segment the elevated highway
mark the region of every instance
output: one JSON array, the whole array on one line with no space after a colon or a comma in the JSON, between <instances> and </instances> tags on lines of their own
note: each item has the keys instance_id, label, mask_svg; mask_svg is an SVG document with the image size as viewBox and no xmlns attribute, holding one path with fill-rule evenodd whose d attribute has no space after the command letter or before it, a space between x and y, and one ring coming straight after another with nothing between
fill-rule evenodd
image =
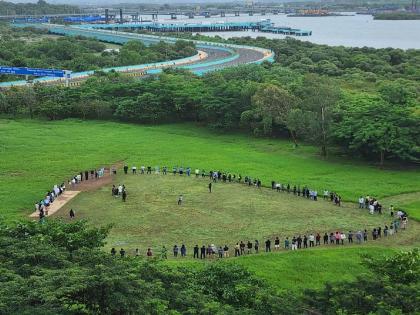
<instances>
[{"instance_id":1,"label":"elevated highway","mask_svg":"<svg viewBox=\"0 0 420 315\"><path fill-rule=\"evenodd\" d=\"M257 64L265 61L272 62L274 59L274 53L267 49L249 46L199 41L193 41L197 49L197 54L189 57L180 59L139 65L105 68L101 70L107 72L114 71L124 73L135 76L141 76L154 74L158 73L167 68L176 68L187 69L198 75L201 75L208 72L244 64ZM68 26L49 24L38 24L33 26L40 27L48 29L50 33L66 36L83 36L97 39L101 41L119 44L123 44L132 40L138 40L148 45L162 41L169 43L175 43L178 39L171 37L129 33L109 30L95 29L94 27ZM69 85L76 85L90 76L94 74L94 71L72 72ZM64 84L65 79L59 78L37 78L32 81L43 84ZM13 86L20 86L29 84L24 80L0 83L0 88L7 88Z\"/></svg>"}]
</instances>

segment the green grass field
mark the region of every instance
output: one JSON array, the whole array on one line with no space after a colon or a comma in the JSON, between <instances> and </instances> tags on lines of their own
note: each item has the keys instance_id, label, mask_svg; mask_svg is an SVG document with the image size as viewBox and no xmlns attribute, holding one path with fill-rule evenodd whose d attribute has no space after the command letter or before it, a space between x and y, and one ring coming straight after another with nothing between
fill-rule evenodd
<instances>
[{"instance_id":1,"label":"green grass field","mask_svg":"<svg viewBox=\"0 0 420 315\"><path fill-rule=\"evenodd\" d=\"M125 203L119 198L111 196L111 184L94 191L83 192L67 204L56 215L67 219L69 208L74 209L78 218L86 218L96 226L115 224L108 239L107 248L121 246L133 250L137 247L144 250L148 247L157 249L164 245L169 248L176 244L184 243L190 250L195 244L204 245L212 244L221 245L228 244L231 249L236 242L258 239L262 246L265 239L278 236L282 239L300 234L320 233L342 231L372 229L390 222L389 215L371 215L365 210L360 210L352 204L348 204L343 207L336 207L331 202L320 200L316 202L284 192L279 193L266 188L259 189L236 183L214 183L212 194L207 191L208 180L193 176L155 175L125 175L121 173L114 178L114 184L123 184L127 187L128 197ZM177 206L177 198L182 193L184 200L181 206Z\"/></svg>"},{"instance_id":2,"label":"green grass field","mask_svg":"<svg viewBox=\"0 0 420 315\"><path fill-rule=\"evenodd\" d=\"M259 277L265 280L279 290L288 290L300 292L306 289L319 289L323 287L326 282L350 281L355 279L357 275L369 273L368 269L360 263L362 255L371 255L377 258L389 256L396 251L396 249L383 246L377 246L364 247L338 248L334 246L326 248L323 247L312 250L307 250L296 252L284 252L254 255L249 255L228 259L229 263L233 263L242 265ZM210 261L173 259L167 261L166 264L185 266L191 268L200 268L205 264L214 262Z\"/></svg>"},{"instance_id":3,"label":"green grass field","mask_svg":"<svg viewBox=\"0 0 420 315\"><path fill-rule=\"evenodd\" d=\"M68 120L56 122L0 119L0 214L6 221L24 217L33 211L33 204L55 183L66 180L75 173L84 170L125 161L130 165L178 165L209 169L219 169L260 178L266 186L272 179L293 184L308 185L321 191L325 188L338 191L346 200L355 200L362 193L382 197L386 209L389 204L406 207L412 216L419 218L420 171L415 169L380 169L362 162L332 156L325 161L319 157L317 148L303 145L295 150L288 140L258 139L241 135L222 135L191 125L144 126L107 122ZM55 216L67 217L68 207L75 207L77 218L86 217L94 224L115 223L106 246L125 246L129 253L136 247L171 245L183 242L189 245L189 255L193 243L228 243L231 247L238 240L261 239L278 235L283 239L295 233L341 229L345 230L384 225L390 217L371 216L348 203L340 209L324 201L313 202L284 193L277 193L267 189L259 190L237 184L216 184L212 195L207 192L208 180L154 175L148 177L119 174L114 181L126 184L129 193L127 202L124 206L120 199L111 197L110 187L106 186L96 191L82 193ZM300 290L307 288L320 288L325 282L352 279L357 275L367 271L360 263L360 254L368 253L378 256L403 248L410 248L419 245L419 224L410 219L409 229L394 237L360 246L331 246L302 251L252 255L228 260L243 265L279 289ZM185 260L173 259L164 262L173 265L180 264L197 268L202 264L189 258ZM184 194L184 204L181 208L175 204L179 193Z\"/></svg>"},{"instance_id":4,"label":"green grass field","mask_svg":"<svg viewBox=\"0 0 420 315\"><path fill-rule=\"evenodd\" d=\"M67 179L76 172L89 168L112 164L117 161L126 160L128 164L155 164L180 165L209 169L221 169L261 178L266 186L273 179L294 184L308 185L321 191L325 188L338 191L346 200L354 200L362 193L380 197L398 195L404 193L420 191L420 170L391 169L381 170L362 162L333 157L325 161L319 157L317 148L303 145L295 150L289 141L269 139L258 139L241 135L221 135L190 125L143 126L119 123L69 120L52 122L33 120L11 120L1 119L0 124L0 202L0 213L7 219L15 219L32 212L34 201L38 200L51 185ZM404 205L405 200L398 199Z\"/></svg>"}]
</instances>

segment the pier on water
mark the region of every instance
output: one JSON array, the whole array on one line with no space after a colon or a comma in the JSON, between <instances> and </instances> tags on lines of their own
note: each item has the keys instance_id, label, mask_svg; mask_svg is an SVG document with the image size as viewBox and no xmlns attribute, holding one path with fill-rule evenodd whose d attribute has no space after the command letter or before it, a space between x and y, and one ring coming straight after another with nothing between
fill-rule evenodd
<instances>
[{"instance_id":1,"label":"pier on water","mask_svg":"<svg viewBox=\"0 0 420 315\"><path fill-rule=\"evenodd\" d=\"M147 22L140 22L105 24L88 24L80 25L80 27L100 29L117 30L122 30L126 29L135 30L142 30L154 32L193 32L191 33L200 32L216 32L239 31L248 31L248 30L287 35L302 36L308 36L312 35L312 31L301 30L283 26L281 27L274 26L274 24L269 19L256 22L225 22L203 23L169 23Z\"/></svg>"}]
</instances>

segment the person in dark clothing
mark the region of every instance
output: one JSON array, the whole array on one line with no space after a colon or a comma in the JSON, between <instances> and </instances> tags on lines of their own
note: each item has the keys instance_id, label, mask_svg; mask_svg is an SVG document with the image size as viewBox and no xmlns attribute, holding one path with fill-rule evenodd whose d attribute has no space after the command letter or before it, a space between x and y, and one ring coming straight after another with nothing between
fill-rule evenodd
<instances>
[{"instance_id":1,"label":"person in dark clothing","mask_svg":"<svg viewBox=\"0 0 420 315\"><path fill-rule=\"evenodd\" d=\"M182 244L180 251L181 249L181 257L185 257L186 255L186 248L184 244Z\"/></svg>"},{"instance_id":2,"label":"person in dark clothing","mask_svg":"<svg viewBox=\"0 0 420 315\"><path fill-rule=\"evenodd\" d=\"M272 181L271 184L271 189L274 190L275 188L275 181Z\"/></svg>"},{"instance_id":3,"label":"person in dark clothing","mask_svg":"<svg viewBox=\"0 0 420 315\"><path fill-rule=\"evenodd\" d=\"M197 258L198 260L199 256L199 246L197 245L195 245L193 249L194 255L193 253L193 258Z\"/></svg>"},{"instance_id":4,"label":"person in dark clothing","mask_svg":"<svg viewBox=\"0 0 420 315\"><path fill-rule=\"evenodd\" d=\"M116 255L116 251L115 248L112 248L111 251L111 255L114 256Z\"/></svg>"},{"instance_id":5,"label":"person in dark clothing","mask_svg":"<svg viewBox=\"0 0 420 315\"><path fill-rule=\"evenodd\" d=\"M212 191L212 185L211 181L208 185L209 193L213 192Z\"/></svg>"},{"instance_id":6,"label":"person in dark clothing","mask_svg":"<svg viewBox=\"0 0 420 315\"><path fill-rule=\"evenodd\" d=\"M244 255L245 253L245 242L244 244L241 240L240 245L240 249L241 255Z\"/></svg>"},{"instance_id":7,"label":"person in dark clothing","mask_svg":"<svg viewBox=\"0 0 420 315\"><path fill-rule=\"evenodd\" d=\"M271 252L271 242L268 238L265 242L266 252Z\"/></svg>"},{"instance_id":8,"label":"person in dark clothing","mask_svg":"<svg viewBox=\"0 0 420 315\"><path fill-rule=\"evenodd\" d=\"M301 193L300 186L298 186L297 193L297 194L299 197Z\"/></svg>"},{"instance_id":9,"label":"person in dark clothing","mask_svg":"<svg viewBox=\"0 0 420 315\"><path fill-rule=\"evenodd\" d=\"M255 240L254 245L255 253L259 254L258 253L259 251L259 241L257 240Z\"/></svg>"},{"instance_id":10,"label":"person in dark clothing","mask_svg":"<svg viewBox=\"0 0 420 315\"><path fill-rule=\"evenodd\" d=\"M326 232L323 237L323 240L324 244L328 244L328 235Z\"/></svg>"},{"instance_id":11,"label":"person in dark clothing","mask_svg":"<svg viewBox=\"0 0 420 315\"><path fill-rule=\"evenodd\" d=\"M178 255L179 249L177 245L174 245L173 250L174 257L177 257Z\"/></svg>"},{"instance_id":12,"label":"person in dark clothing","mask_svg":"<svg viewBox=\"0 0 420 315\"><path fill-rule=\"evenodd\" d=\"M303 240L303 244L304 248L308 248L308 239L306 235L304 235Z\"/></svg>"},{"instance_id":13,"label":"person in dark clothing","mask_svg":"<svg viewBox=\"0 0 420 315\"><path fill-rule=\"evenodd\" d=\"M353 232L351 231L349 231L348 236L348 241L349 243L353 243Z\"/></svg>"},{"instance_id":14,"label":"person in dark clothing","mask_svg":"<svg viewBox=\"0 0 420 315\"><path fill-rule=\"evenodd\" d=\"M88 180L89 174L89 172L87 171L85 171L85 180Z\"/></svg>"},{"instance_id":15,"label":"person in dark clothing","mask_svg":"<svg viewBox=\"0 0 420 315\"><path fill-rule=\"evenodd\" d=\"M297 190L296 185L294 185L293 190L293 194L296 195Z\"/></svg>"},{"instance_id":16,"label":"person in dark clothing","mask_svg":"<svg viewBox=\"0 0 420 315\"><path fill-rule=\"evenodd\" d=\"M123 190L122 195L122 201L125 202L126 202L127 194L126 190Z\"/></svg>"},{"instance_id":17,"label":"person in dark clothing","mask_svg":"<svg viewBox=\"0 0 420 315\"><path fill-rule=\"evenodd\" d=\"M252 250L252 244L249 240L247 243L247 254L251 254Z\"/></svg>"},{"instance_id":18,"label":"person in dark clothing","mask_svg":"<svg viewBox=\"0 0 420 315\"><path fill-rule=\"evenodd\" d=\"M121 258L122 257L126 256L125 255L125 251L122 247L120 251Z\"/></svg>"},{"instance_id":19,"label":"person in dark clothing","mask_svg":"<svg viewBox=\"0 0 420 315\"><path fill-rule=\"evenodd\" d=\"M74 219L75 215L75 213L73 209L70 209L69 213L70 219Z\"/></svg>"},{"instance_id":20,"label":"person in dark clothing","mask_svg":"<svg viewBox=\"0 0 420 315\"><path fill-rule=\"evenodd\" d=\"M128 172L128 166L126 165L124 165L123 170L124 168L124 173L127 174Z\"/></svg>"},{"instance_id":21,"label":"person in dark clothing","mask_svg":"<svg viewBox=\"0 0 420 315\"><path fill-rule=\"evenodd\" d=\"M301 249L302 239L303 238L299 235L297 238L297 248L300 249Z\"/></svg>"},{"instance_id":22,"label":"person in dark clothing","mask_svg":"<svg viewBox=\"0 0 420 315\"><path fill-rule=\"evenodd\" d=\"M290 193L290 184L288 184L287 187L287 192Z\"/></svg>"},{"instance_id":23,"label":"person in dark clothing","mask_svg":"<svg viewBox=\"0 0 420 315\"><path fill-rule=\"evenodd\" d=\"M204 244L201 248L200 257L200 259L205 259L206 257L206 248Z\"/></svg>"}]
</instances>

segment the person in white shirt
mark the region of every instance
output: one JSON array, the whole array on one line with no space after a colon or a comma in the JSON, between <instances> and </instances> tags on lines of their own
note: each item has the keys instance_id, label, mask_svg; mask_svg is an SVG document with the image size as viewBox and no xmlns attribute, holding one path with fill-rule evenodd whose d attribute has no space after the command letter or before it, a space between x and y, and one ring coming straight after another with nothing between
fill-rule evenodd
<instances>
[{"instance_id":1,"label":"person in white shirt","mask_svg":"<svg viewBox=\"0 0 420 315\"><path fill-rule=\"evenodd\" d=\"M315 238L313 234L310 234L309 237L309 247L314 247L314 244Z\"/></svg>"},{"instance_id":2,"label":"person in white shirt","mask_svg":"<svg viewBox=\"0 0 420 315\"><path fill-rule=\"evenodd\" d=\"M360 210L362 208L364 208L365 201L363 197L361 196L360 195L359 202L359 206Z\"/></svg>"},{"instance_id":3,"label":"person in white shirt","mask_svg":"<svg viewBox=\"0 0 420 315\"><path fill-rule=\"evenodd\" d=\"M136 166L132 166L132 174L136 174L137 167Z\"/></svg>"}]
</instances>

